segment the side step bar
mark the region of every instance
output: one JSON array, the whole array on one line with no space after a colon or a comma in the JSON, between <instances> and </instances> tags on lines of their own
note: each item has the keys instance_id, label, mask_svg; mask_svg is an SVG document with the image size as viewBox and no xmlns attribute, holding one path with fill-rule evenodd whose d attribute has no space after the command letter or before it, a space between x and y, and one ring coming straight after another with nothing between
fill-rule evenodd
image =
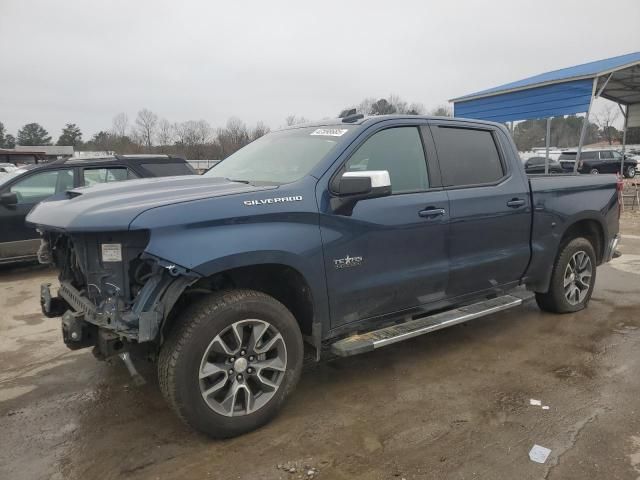
<instances>
[{"instance_id":1,"label":"side step bar","mask_svg":"<svg viewBox=\"0 0 640 480\"><path fill-rule=\"evenodd\" d=\"M424 334L478 318L500 311L519 306L534 295L529 292L524 291L495 298L424 317L363 334L358 334L342 339L331 345L331 351L336 355L344 357L366 352Z\"/></svg>"}]
</instances>

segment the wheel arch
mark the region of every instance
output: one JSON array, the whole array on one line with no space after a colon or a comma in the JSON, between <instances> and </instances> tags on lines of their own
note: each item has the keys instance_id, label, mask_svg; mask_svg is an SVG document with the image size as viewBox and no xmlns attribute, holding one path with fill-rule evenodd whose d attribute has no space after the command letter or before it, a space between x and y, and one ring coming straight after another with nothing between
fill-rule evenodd
<instances>
[{"instance_id":1,"label":"wheel arch","mask_svg":"<svg viewBox=\"0 0 640 480\"><path fill-rule=\"evenodd\" d=\"M557 249L554 261L559 254L563 246L574 238L583 237L590 241L596 254L596 262L598 265L602 262L606 245L605 236L605 231L602 222L598 219L592 217L577 220L572 223L564 230Z\"/></svg>"},{"instance_id":2,"label":"wheel arch","mask_svg":"<svg viewBox=\"0 0 640 480\"><path fill-rule=\"evenodd\" d=\"M221 258L194 268L202 277L184 289L170 312L167 313L163 330L165 335L173 328L179 311L199 296L226 289L247 289L259 291L273 297L285 306L295 317L304 337L316 337L321 330L317 326L326 314L325 307L322 303L324 284L317 281L318 275L304 260L286 252L264 251Z\"/></svg>"},{"instance_id":3,"label":"wheel arch","mask_svg":"<svg viewBox=\"0 0 640 480\"><path fill-rule=\"evenodd\" d=\"M523 280L529 289L538 292L546 292L550 285L552 269L563 247L574 238L581 237L587 238L592 244L596 253L596 264L599 265L603 262L607 245L608 231L604 218L599 212L591 211L586 211L565 221L562 229L544 236L544 240L533 245L533 256L529 271Z\"/></svg>"}]
</instances>

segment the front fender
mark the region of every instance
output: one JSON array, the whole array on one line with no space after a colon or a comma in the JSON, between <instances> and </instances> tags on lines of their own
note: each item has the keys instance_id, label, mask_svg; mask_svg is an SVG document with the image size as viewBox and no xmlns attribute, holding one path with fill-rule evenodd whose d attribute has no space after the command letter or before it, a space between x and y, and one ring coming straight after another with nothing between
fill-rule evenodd
<instances>
[{"instance_id":1,"label":"front fender","mask_svg":"<svg viewBox=\"0 0 640 480\"><path fill-rule=\"evenodd\" d=\"M315 321L327 326L329 317L322 246L317 214L297 212L299 213L278 214L242 219L244 223L228 223L213 225L204 223L151 229L149 242L144 252L180 266L199 275L206 277L231 269L253 265L274 264L285 265L298 271L305 279L310 289L313 300Z\"/></svg>"}]
</instances>

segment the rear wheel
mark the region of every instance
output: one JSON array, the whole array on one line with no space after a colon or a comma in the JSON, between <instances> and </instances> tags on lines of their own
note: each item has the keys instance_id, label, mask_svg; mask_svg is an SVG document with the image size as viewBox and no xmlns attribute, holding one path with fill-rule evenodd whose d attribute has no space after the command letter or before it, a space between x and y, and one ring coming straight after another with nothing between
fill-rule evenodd
<instances>
[{"instance_id":1,"label":"rear wheel","mask_svg":"<svg viewBox=\"0 0 640 480\"><path fill-rule=\"evenodd\" d=\"M590 174L598 174L600 173L598 169L597 168L593 168L590 170Z\"/></svg>"},{"instance_id":2,"label":"rear wheel","mask_svg":"<svg viewBox=\"0 0 640 480\"><path fill-rule=\"evenodd\" d=\"M226 438L242 434L257 428L268 422L280 409L288 393L292 391L300 376L303 356L302 338L296 320L286 307L270 296L252 290L236 290L216 293L208 296L179 316L180 327L172 333L160 352L158 371L161 389L168 403L188 425L214 438Z\"/></svg>"},{"instance_id":3,"label":"rear wheel","mask_svg":"<svg viewBox=\"0 0 640 480\"><path fill-rule=\"evenodd\" d=\"M628 167L625 173L625 176L628 178L634 178L636 174L636 168L632 166L631 166L629 167Z\"/></svg>"},{"instance_id":4,"label":"rear wheel","mask_svg":"<svg viewBox=\"0 0 640 480\"><path fill-rule=\"evenodd\" d=\"M549 290L545 293L536 293L536 302L542 310L558 313L565 313L578 311L586 307L593 291L596 274L596 258L592 244L585 238L580 237L572 240L564 245L554 265Z\"/></svg>"}]
</instances>

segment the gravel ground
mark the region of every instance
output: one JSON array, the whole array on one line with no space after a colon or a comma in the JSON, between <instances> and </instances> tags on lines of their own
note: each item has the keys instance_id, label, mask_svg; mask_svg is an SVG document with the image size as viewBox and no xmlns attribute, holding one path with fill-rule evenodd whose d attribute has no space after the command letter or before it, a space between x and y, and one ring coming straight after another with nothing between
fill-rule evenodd
<instances>
[{"instance_id":1,"label":"gravel ground","mask_svg":"<svg viewBox=\"0 0 640 480\"><path fill-rule=\"evenodd\" d=\"M586 311L562 316L543 314L534 303L350 359L335 359L305 368L301 383L277 419L260 430L229 441L212 441L185 428L164 404L154 380L142 387L134 387L123 365L96 362L87 350L71 352L62 344L58 319L44 319L39 312L38 284L55 278L50 270L32 266L0 269L0 479L75 479L98 478L157 479L211 478L220 479L531 479L640 478L640 316L640 214L627 212L623 218L622 257L599 269L593 300ZM533 463L527 455L534 443L552 449L546 464ZM529 405L530 399L538 399L550 409ZM152 368L142 369L152 379Z\"/></svg>"}]
</instances>

